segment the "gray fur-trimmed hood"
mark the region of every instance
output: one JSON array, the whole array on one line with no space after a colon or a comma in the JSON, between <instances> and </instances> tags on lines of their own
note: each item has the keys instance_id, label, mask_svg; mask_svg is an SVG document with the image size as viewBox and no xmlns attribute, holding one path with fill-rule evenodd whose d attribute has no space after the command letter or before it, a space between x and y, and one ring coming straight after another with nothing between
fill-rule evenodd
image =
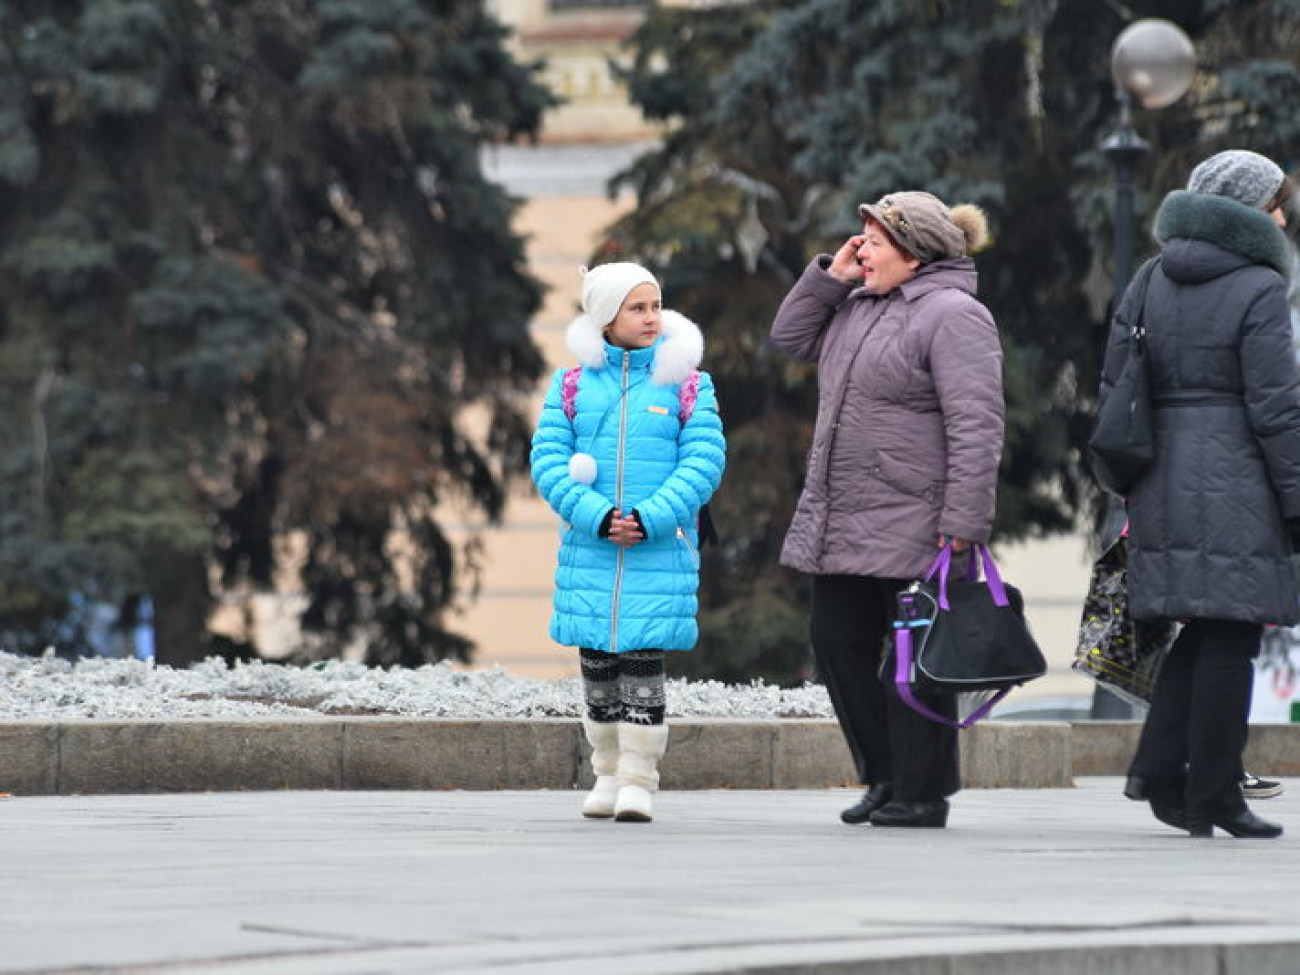
<instances>
[{"instance_id":1,"label":"gray fur-trimmed hood","mask_svg":"<svg viewBox=\"0 0 1300 975\"><path fill-rule=\"evenodd\" d=\"M644 351L654 355L654 364L651 370L651 382L665 386L682 382L701 364L704 348L703 337L698 325L679 313L665 309L661 313L662 328L660 338L653 347ZM597 324L587 314L581 313L566 327L565 344L584 368L601 369L608 365L611 346L604 339L601 326Z\"/></svg>"},{"instance_id":2,"label":"gray fur-trimmed hood","mask_svg":"<svg viewBox=\"0 0 1300 975\"><path fill-rule=\"evenodd\" d=\"M1170 193L1162 203L1155 219L1155 237L1162 245L1178 238L1205 241L1238 255L1252 263L1266 265L1288 278L1291 266L1284 234L1267 213L1224 197L1178 190Z\"/></svg>"}]
</instances>

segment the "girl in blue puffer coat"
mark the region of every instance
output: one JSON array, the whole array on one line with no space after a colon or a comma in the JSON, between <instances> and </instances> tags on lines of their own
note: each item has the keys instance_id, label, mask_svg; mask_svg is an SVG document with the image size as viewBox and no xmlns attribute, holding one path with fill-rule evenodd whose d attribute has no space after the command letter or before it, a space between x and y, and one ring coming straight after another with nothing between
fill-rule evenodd
<instances>
[{"instance_id":1,"label":"girl in blue puffer coat","mask_svg":"<svg viewBox=\"0 0 1300 975\"><path fill-rule=\"evenodd\" d=\"M565 340L580 366L555 372L532 443L531 470L540 494L562 520L551 635L558 642L579 648L586 709L583 724L591 748L596 784L583 803L585 817L648 822L668 734L665 718L665 650L690 650L697 640L698 513L719 485L725 464L725 441L711 377L697 370L704 349L700 330L682 315L662 309L660 287L651 272L636 264L619 262L584 270L582 311L569 326Z\"/></svg>"}]
</instances>

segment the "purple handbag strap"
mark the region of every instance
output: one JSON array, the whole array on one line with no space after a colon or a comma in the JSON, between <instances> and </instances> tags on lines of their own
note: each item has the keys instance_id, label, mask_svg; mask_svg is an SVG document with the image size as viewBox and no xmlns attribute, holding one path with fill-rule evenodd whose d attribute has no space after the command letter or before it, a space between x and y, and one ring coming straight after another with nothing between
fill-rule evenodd
<instances>
[{"instance_id":1,"label":"purple handbag strap","mask_svg":"<svg viewBox=\"0 0 1300 975\"><path fill-rule=\"evenodd\" d=\"M963 720L954 720L936 712L917 699L912 689L910 678L913 654L911 628L920 625L928 625L930 621L917 620L910 623L897 622L895 641L895 686L900 699L912 709L928 719L959 729L967 729L983 718L1010 693L1010 688L1003 688Z\"/></svg>"},{"instance_id":2,"label":"purple handbag strap","mask_svg":"<svg viewBox=\"0 0 1300 975\"><path fill-rule=\"evenodd\" d=\"M937 581L941 605L946 609L948 608L947 591L947 582L953 557L953 552L950 544L942 547L924 576L923 581ZM978 568L974 559L969 559L967 569L967 581L973 582L978 580Z\"/></svg>"},{"instance_id":3,"label":"purple handbag strap","mask_svg":"<svg viewBox=\"0 0 1300 975\"><path fill-rule=\"evenodd\" d=\"M980 543L976 543L971 552L967 576L968 581L977 581L976 554L983 567L984 577L995 604L1002 607L1008 606L1009 602L1004 583L987 547ZM938 576L939 605L942 610L951 610L947 593L947 584L953 553L951 545L945 545L931 566L925 577L926 582Z\"/></svg>"},{"instance_id":4,"label":"purple handbag strap","mask_svg":"<svg viewBox=\"0 0 1300 975\"><path fill-rule=\"evenodd\" d=\"M950 545L945 545L939 552L924 576L922 581L930 581L940 577L946 577L950 569L953 556ZM967 562L967 581L978 581L978 564L972 559Z\"/></svg>"}]
</instances>

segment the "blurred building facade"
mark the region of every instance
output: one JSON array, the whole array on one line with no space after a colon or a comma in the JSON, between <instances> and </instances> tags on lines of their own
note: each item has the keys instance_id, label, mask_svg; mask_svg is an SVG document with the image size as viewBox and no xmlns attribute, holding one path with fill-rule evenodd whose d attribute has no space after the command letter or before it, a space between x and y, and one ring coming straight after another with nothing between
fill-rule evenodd
<instances>
[{"instance_id":1,"label":"blurred building facade","mask_svg":"<svg viewBox=\"0 0 1300 975\"><path fill-rule=\"evenodd\" d=\"M626 93L609 68L609 60L624 57L622 46L641 22L649 3L620 1L575 3L562 0L488 0L488 9L513 31L510 46L515 57L523 63L544 62L542 80L565 103L547 115L541 137L544 143L581 143L653 138L653 132L626 98Z\"/></svg>"}]
</instances>

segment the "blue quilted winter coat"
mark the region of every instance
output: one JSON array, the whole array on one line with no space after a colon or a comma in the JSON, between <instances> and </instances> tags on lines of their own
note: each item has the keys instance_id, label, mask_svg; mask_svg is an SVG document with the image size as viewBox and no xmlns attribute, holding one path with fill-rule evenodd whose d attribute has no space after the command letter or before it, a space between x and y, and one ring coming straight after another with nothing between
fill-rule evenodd
<instances>
[{"instance_id":1,"label":"blue quilted winter coat","mask_svg":"<svg viewBox=\"0 0 1300 975\"><path fill-rule=\"evenodd\" d=\"M555 372L532 443L531 470L540 493L562 521L550 637L562 644L613 652L643 649L689 650L697 642L698 513L719 485L725 464L725 441L712 382L707 373L699 372L697 394L688 419L681 422L682 385L695 371L704 347L697 327L678 313L664 311L662 336L652 348L629 351L606 344L580 316L569 329L568 344L582 362L571 421L564 408L566 369ZM646 531L645 541L626 549L597 535L604 518L614 508L639 514ZM584 482L594 457L594 482Z\"/></svg>"}]
</instances>

